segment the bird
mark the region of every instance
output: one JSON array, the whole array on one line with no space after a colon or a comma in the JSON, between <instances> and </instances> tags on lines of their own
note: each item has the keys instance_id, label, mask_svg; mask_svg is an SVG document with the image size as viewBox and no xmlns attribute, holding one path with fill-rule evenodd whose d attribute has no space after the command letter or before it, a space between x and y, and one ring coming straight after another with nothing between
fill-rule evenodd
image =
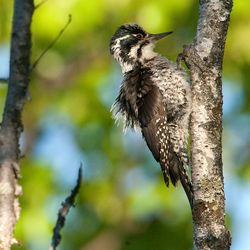
<instances>
[{"instance_id":1,"label":"bird","mask_svg":"<svg viewBox=\"0 0 250 250\"><path fill-rule=\"evenodd\" d=\"M189 125L191 109L191 88L190 81L184 69L179 65L171 61L153 50L157 41L173 33L172 31L155 34L148 33L142 27L137 24L124 24L117 29L111 39L109 48L111 54L121 67L123 78L120 88L119 93L114 102L111 109L115 119L123 118L125 129L129 128L141 131L143 137L154 158L160 165L166 186L169 187L169 178L175 187L179 179L188 198L191 208L193 203L193 190L191 181L187 173L189 166L189 160L187 147L189 132Z\"/></svg>"}]
</instances>

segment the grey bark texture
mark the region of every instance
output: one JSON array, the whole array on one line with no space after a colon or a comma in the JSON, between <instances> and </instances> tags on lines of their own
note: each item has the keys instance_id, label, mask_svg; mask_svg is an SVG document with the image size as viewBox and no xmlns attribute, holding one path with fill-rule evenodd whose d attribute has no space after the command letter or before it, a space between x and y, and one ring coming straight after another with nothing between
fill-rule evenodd
<instances>
[{"instance_id":1,"label":"grey bark texture","mask_svg":"<svg viewBox=\"0 0 250 250\"><path fill-rule=\"evenodd\" d=\"M18 200L18 197L21 193L21 188L18 184L19 172L19 162L20 158L19 141L22 128L21 114L23 109L24 103L26 102L29 80L31 45L31 35L30 28L34 7L33 0L15 0L14 5L14 13L12 29L10 65L10 72L8 84L8 90L0 132L0 250L8 250L15 241L13 235L14 228L19 216L20 208Z\"/></svg>"},{"instance_id":2,"label":"grey bark texture","mask_svg":"<svg viewBox=\"0 0 250 250\"><path fill-rule=\"evenodd\" d=\"M200 0L199 18L196 37L192 45L184 47L183 58L190 71L192 86L192 102L191 127L191 147L192 177L194 192L193 216L194 232L194 240L195 248L201 250L210 249L217 250L230 249L231 241L231 236L225 225L225 203L223 174L222 153L222 67L225 43L232 5L232 0Z\"/></svg>"}]
</instances>

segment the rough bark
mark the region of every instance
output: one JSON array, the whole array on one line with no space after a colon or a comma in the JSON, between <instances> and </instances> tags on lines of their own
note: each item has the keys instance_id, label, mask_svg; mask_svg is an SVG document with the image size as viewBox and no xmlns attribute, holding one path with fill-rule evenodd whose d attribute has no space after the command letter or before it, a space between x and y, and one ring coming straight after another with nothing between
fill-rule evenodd
<instances>
[{"instance_id":1,"label":"rough bark","mask_svg":"<svg viewBox=\"0 0 250 250\"><path fill-rule=\"evenodd\" d=\"M19 161L20 157L19 146L19 140L22 129L21 115L27 95L29 80L31 45L31 34L30 29L32 16L34 8L33 0L15 0L14 5L14 12L11 42L10 71L8 86L8 90L0 132L0 249L6 250L11 248L11 246L15 241L13 237L14 228L19 216L20 208L18 198L21 192L21 188L18 184L19 170Z\"/></svg>"},{"instance_id":2,"label":"rough bark","mask_svg":"<svg viewBox=\"0 0 250 250\"><path fill-rule=\"evenodd\" d=\"M191 46L186 46L183 53L184 59L190 71L192 84L192 103L191 126L191 141L192 178L194 189L193 219L194 227L194 241L196 249L216 249L221 250L230 248L231 240L230 234L225 225L225 203L223 173L222 154L222 67L225 43L232 5L232 0L200 0L199 18L196 38Z\"/></svg>"}]
</instances>

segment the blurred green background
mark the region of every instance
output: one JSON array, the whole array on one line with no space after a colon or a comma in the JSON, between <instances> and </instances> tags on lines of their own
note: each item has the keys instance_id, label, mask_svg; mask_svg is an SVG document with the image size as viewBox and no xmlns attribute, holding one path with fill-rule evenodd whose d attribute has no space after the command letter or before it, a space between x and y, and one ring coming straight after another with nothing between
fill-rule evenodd
<instances>
[{"instance_id":1,"label":"blurred green background","mask_svg":"<svg viewBox=\"0 0 250 250\"><path fill-rule=\"evenodd\" d=\"M174 34L159 43L156 50L174 61L184 44L190 44L195 34L199 1L191 0L161 0L157 1L107 0L84 1L80 0L49 0L36 10L33 17L32 31L33 35L32 61L33 63L57 35L68 20L68 15L72 13L72 22L55 46L47 52L31 75L30 92L33 100L26 104L23 116L25 130L21 139L22 151L25 156L21 161L23 194L21 198L22 212L15 233L21 244L12 249L39 250L48 248L58 210L61 203L74 185L80 161L84 164L82 188L76 203L76 207L71 210L62 233L63 238L59 249L104 250L173 250L192 249L192 222L187 200L181 187L165 189L159 167L147 149L140 135L129 131L124 136L121 125L116 126L111 116L110 107L117 94L122 77L120 69L109 54L109 41L117 27L124 23L133 22L139 23L148 31L153 33L173 30ZM224 128L223 151L225 180L227 223L232 232L233 241L232 250L245 250L250 244L250 187L249 183L250 175L250 86L249 82L250 48L250 21L249 14L250 2L246 0L235 1L229 29L225 53L223 83L224 105ZM8 78L10 36L13 10L13 0L0 0L0 78ZM0 82L0 107L3 111L7 84Z\"/></svg>"}]
</instances>

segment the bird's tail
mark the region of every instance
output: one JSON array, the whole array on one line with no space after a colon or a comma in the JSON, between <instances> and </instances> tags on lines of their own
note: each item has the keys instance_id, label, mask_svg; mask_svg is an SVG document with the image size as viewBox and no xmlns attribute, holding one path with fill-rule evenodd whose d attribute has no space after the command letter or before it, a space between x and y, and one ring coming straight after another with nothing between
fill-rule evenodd
<instances>
[{"instance_id":1,"label":"bird's tail","mask_svg":"<svg viewBox=\"0 0 250 250\"><path fill-rule=\"evenodd\" d=\"M174 186L176 186L178 179L181 183L189 201L191 207L192 209L193 203L193 191L192 184L185 168L184 162L177 156L176 152L173 151L169 143L166 149L167 150L167 154L165 153L164 155L166 160L162 162L162 157L160 163L164 179L167 186L169 185L169 176L171 180L171 181Z\"/></svg>"},{"instance_id":2,"label":"bird's tail","mask_svg":"<svg viewBox=\"0 0 250 250\"><path fill-rule=\"evenodd\" d=\"M185 167L182 165L184 164L180 164L179 167L179 176L181 183L188 198L191 208L193 207L193 189L192 184L186 171Z\"/></svg>"}]
</instances>

